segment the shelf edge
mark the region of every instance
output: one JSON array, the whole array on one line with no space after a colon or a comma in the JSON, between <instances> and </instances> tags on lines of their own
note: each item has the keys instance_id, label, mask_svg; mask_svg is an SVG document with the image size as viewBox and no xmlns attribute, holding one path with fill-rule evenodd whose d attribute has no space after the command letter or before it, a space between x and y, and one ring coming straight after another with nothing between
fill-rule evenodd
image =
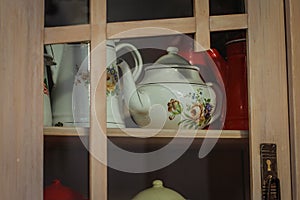
<instances>
[{"instance_id":1,"label":"shelf edge","mask_svg":"<svg viewBox=\"0 0 300 200\"><path fill-rule=\"evenodd\" d=\"M89 128L77 127L44 127L43 132L45 137L46 136L88 136L89 134Z\"/></svg>"}]
</instances>

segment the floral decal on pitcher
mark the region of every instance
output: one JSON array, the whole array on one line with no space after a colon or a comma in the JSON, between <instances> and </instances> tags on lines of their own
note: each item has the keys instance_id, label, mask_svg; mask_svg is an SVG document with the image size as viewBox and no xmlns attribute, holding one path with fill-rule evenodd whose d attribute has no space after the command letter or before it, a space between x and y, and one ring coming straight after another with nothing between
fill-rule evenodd
<instances>
[{"instance_id":1,"label":"floral decal on pitcher","mask_svg":"<svg viewBox=\"0 0 300 200\"><path fill-rule=\"evenodd\" d=\"M112 67L108 67L107 70L106 88L106 94L107 96L111 96L118 95L119 90L118 81L118 72L116 70L117 67L113 65Z\"/></svg>"},{"instance_id":2,"label":"floral decal on pitcher","mask_svg":"<svg viewBox=\"0 0 300 200\"><path fill-rule=\"evenodd\" d=\"M180 115L181 119L178 123L178 125L181 125L186 128L191 129L198 129L203 128L208 124L211 119L212 115L212 110L213 106L211 104L211 99L203 97L201 89L199 88L195 92L191 92L183 97L193 101L188 101L191 103L187 103L184 107L181 102L175 99L171 99L167 104L168 108L168 112L170 113L169 118L169 120L174 120L175 116Z\"/></svg>"},{"instance_id":3,"label":"floral decal on pitcher","mask_svg":"<svg viewBox=\"0 0 300 200\"><path fill-rule=\"evenodd\" d=\"M90 81L90 74L86 66L83 66L81 69L80 66L76 64L76 66L74 68L74 73L76 74L75 76L74 85L76 86L80 85L84 85L86 89L89 89Z\"/></svg>"}]
</instances>

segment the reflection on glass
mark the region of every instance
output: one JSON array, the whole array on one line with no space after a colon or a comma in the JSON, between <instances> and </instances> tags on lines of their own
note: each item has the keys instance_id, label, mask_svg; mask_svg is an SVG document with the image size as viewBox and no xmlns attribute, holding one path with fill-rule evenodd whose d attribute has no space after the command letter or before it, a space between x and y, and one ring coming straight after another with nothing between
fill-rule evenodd
<instances>
[{"instance_id":1,"label":"reflection on glass","mask_svg":"<svg viewBox=\"0 0 300 200\"><path fill-rule=\"evenodd\" d=\"M110 168L108 168L108 199L114 200L127 199L131 199L139 192L150 187L153 180L159 179L163 181L165 185L177 191L187 199L194 200L218 200L222 199L231 200L250 200L249 187L249 163L248 142L238 141L241 143L232 143L224 145L221 140L212 151L205 158L199 159L198 154L199 147L203 141L198 139L194 143L180 158L170 165L164 168L148 173L128 173ZM127 143L118 138L111 138L109 139L121 148L136 153L146 153L156 151L158 147L161 148L169 142L169 139L164 138L160 138L156 140L142 139L131 138L131 142ZM170 157L173 155L161 154L157 154L157 160L164 159L165 155ZM153 160L146 160L143 164L148 165L152 164ZM111 149L108 149L108 160L113 154ZM174 152L180 150L180 146L174 150ZM129 181L136 184L128 184ZM184 143L184 139L180 142ZM222 166L220 171L220 164Z\"/></svg>"},{"instance_id":2,"label":"reflection on glass","mask_svg":"<svg viewBox=\"0 0 300 200\"><path fill-rule=\"evenodd\" d=\"M245 13L245 4L244 0L211 0L209 1L210 5L210 15L219 15L234 14L238 14Z\"/></svg>"},{"instance_id":3,"label":"reflection on glass","mask_svg":"<svg viewBox=\"0 0 300 200\"><path fill-rule=\"evenodd\" d=\"M193 0L171 0L173 1L165 0L153 0L149 1L133 0L107 0L107 22L126 21L138 20L159 19L166 18L185 17L189 17L193 16Z\"/></svg>"},{"instance_id":4,"label":"reflection on glass","mask_svg":"<svg viewBox=\"0 0 300 200\"><path fill-rule=\"evenodd\" d=\"M44 141L44 157L43 170L44 193L44 200L67 200L66 195L76 195L76 200L84 199L88 200L89 196L89 153L85 146L82 142L86 143L88 141L88 137L67 137L63 139L51 136L45 136ZM66 187L68 188L66 191Z\"/></svg>"},{"instance_id":5,"label":"reflection on glass","mask_svg":"<svg viewBox=\"0 0 300 200\"><path fill-rule=\"evenodd\" d=\"M48 27L59 26L68 25L72 25L85 24L89 23L89 0L45 0L45 26Z\"/></svg>"},{"instance_id":6,"label":"reflection on glass","mask_svg":"<svg viewBox=\"0 0 300 200\"><path fill-rule=\"evenodd\" d=\"M125 105L124 100L129 99L124 95L131 92L125 92L126 86L132 84L126 84L122 82L123 78L128 82L130 80L128 77L124 78L123 74L125 65L129 67L132 71L133 78L135 83L139 83L145 75L143 67L151 65L160 57L167 54L167 48L171 46L176 47L181 51L193 48L193 40L191 37L184 35L171 35L173 36L151 37L122 39L121 41L107 41L107 86L106 90L107 102L107 127L111 128L138 127L137 122L132 119L129 113L128 109ZM119 66L123 66L120 71L117 64L121 59Z\"/></svg>"},{"instance_id":7,"label":"reflection on glass","mask_svg":"<svg viewBox=\"0 0 300 200\"><path fill-rule=\"evenodd\" d=\"M89 116L90 102L89 98L90 90L90 63L88 54L89 50L89 44L85 43L73 43L71 44L65 44L45 45L45 54L52 62L45 65L45 78L49 90L50 97L51 111L47 110L43 112L52 113L52 126L72 126L89 127Z\"/></svg>"}]
</instances>

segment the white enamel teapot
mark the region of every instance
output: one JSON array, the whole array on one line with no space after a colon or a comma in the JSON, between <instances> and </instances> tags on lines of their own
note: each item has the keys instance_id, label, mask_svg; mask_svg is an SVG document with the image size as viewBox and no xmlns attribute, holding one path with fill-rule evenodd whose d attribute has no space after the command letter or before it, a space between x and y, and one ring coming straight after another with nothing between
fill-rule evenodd
<instances>
[{"instance_id":1,"label":"white enamel teapot","mask_svg":"<svg viewBox=\"0 0 300 200\"><path fill-rule=\"evenodd\" d=\"M167 50L168 53L160 58L151 66L145 67L144 76L140 83L136 86L133 78L127 65L120 65L123 73L125 102L128 105L130 114L136 123L141 127L159 129L159 128L174 129L182 128L187 129L202 129L217 119L221 113L221 105L217 103L215 90L212 83L204 83L199 73L199 68L195 66L191 66L187 61L177 54L178 50L176 47L169 47Z\"/></svg>"},{"instance_id":2,"label":"white enamel teapot","mask_svg":"<svg viewBox=\"0 0 300 200\"><path fill-rule=\"evenodd\" d=\"M125 126L124 117L125 119L124 113L123 102L121 90L120 78L117 61L117 57L122 57L117 55L118 52L124 51L123 54L129 52L132 56L134 60L133 72L132 73L134 83L139 77L141 75L143 62L141 55L135 46L131 44L127 43L121 43L115 44L115 41L111 40L107 40L106 44L107 54L106 62L107 62L106 69L107 69L106 73L107 77L106 85L107 113L107 128L124 128Z\"/></svg>"}]
</instances>

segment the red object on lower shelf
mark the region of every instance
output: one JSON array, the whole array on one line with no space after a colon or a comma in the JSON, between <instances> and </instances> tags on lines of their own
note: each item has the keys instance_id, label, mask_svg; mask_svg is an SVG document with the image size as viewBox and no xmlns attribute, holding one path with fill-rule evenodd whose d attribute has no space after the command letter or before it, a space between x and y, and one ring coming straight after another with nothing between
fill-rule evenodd
<instances>
[{"instance_id":1,"label":"red object on lower shelf","mask_svg":"<svg viewBox=\"0 0 300 200\"><path fill-rule=\"evenodd\" d=\"M79 193L74 191L70 188L62 185L60 181L61 180L54 180L52 184L44 189L44 200L87 200Z\"/></svg>"}]
</instances>

